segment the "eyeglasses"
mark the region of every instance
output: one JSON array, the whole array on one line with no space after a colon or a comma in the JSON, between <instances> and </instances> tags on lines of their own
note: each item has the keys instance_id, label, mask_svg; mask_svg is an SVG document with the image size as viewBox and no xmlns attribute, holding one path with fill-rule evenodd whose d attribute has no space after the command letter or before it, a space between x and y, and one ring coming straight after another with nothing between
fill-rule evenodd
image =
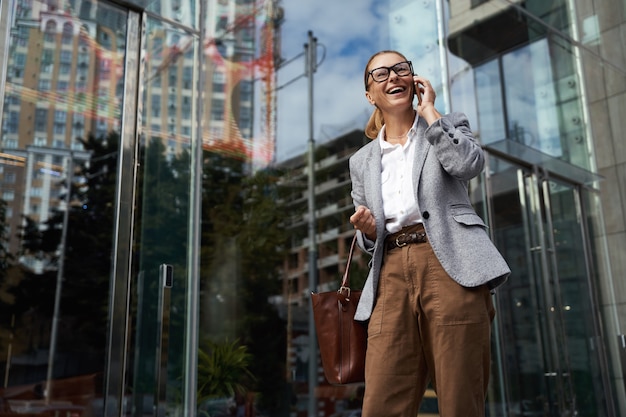
<instances>
[{"instance_id":1,"label":"eyeglasses","mask_svg":"<svg viewBox=\"0 0 626 417\"><path fill-rule=\"evenodd\" d=\"M367 73L365 80L365 85L367 89L367 84L370 74L375 82L382 82L388 79L392 70L399 76L406 76L413 73L413 70L411 61L405 61L396 64L390 67L379 67L372 70Z\"/></svg>"}]
</instances>

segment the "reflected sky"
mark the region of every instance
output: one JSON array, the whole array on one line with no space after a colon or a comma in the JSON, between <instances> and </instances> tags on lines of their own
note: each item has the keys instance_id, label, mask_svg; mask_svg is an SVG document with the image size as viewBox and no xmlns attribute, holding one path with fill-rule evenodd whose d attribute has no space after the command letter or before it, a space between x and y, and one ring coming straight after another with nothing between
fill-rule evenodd
<instances>
[{"instance_id":1,"label":"reflected sky","mask_svg":"<svg viewBox=\"0 0 626 417\"><path fill-rule=\"evenodd\" d=\"M363 128L372 109L365 98L362 82L363 67L372 54L389 43L381 29L387 18L387 2L368 0L320 0L316 1L284 0L285 20L282 29L282 56L287 61L304 52L304 46L308 41L308 32L312 31L318 42L318 62L322 61L314 75L313 130L316 143L335 137L342 132L357 128ZM282 88L281 86L302 75L305 70L305 60L302 56L278 70L277 123L277 161L296 156L306 150L309 134L309 110L308 79L304 77Z\"/></svg>"}]
</instances>

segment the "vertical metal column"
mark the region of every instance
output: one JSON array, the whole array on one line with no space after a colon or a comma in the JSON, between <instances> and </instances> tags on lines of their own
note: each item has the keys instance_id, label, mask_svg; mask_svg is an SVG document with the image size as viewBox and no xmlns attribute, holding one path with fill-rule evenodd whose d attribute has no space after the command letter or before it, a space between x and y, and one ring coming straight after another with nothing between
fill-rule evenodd
<instances>
[{"instance_id":1,"label":"vertical metal column","mask_svg":"<svg viewBox=\"0 0 626 417\"><path fill-rule=\"evenodd\" d=\"M308 228L309 232L308 267L308 273L309 291L313 292L317 291L317 258L316 235L315 198L315 145L313 129L313 75L316 70L316 57L317 39L313 36L312 31L308 31L308 43L304 45L306 57L306 75L308 79L309 117L308 167ZM315 396L315 389L317 385L318 370L317 359L317 340L312 308L309 307L308 327L309 333L309 346L308 393L309 397L308 406L308 417L315 417L317 414L317 404Z\"/></svg>"},{"instance_id":2,"label":"vertical metal column","mask_svg":"<svg viewBox=\"0 0 626 417\"><path fill-rule=\"evenodd\" d=\"M198 21L200 38L195 48L194 56L196 60L194 75L194 82L196 86L196 94L194 98L195 132L195 137L192 143L192 172L190 188L189 238L188 265L189 269L187 287L185 343L184 351L185 355L184 364L185 373L183 387L183 411L185 417L195 417L197 413L197 389L199 334L200 294L200 257L201 235L200 225L202 220L202 181L203 131L204 127L203 118L204 107L203 102L206 98L203 93L206 80L205 67L204 38L207 34L206 26L207 6L206 0L198 2L199 14Z\"/></svg>"}]
</instances>

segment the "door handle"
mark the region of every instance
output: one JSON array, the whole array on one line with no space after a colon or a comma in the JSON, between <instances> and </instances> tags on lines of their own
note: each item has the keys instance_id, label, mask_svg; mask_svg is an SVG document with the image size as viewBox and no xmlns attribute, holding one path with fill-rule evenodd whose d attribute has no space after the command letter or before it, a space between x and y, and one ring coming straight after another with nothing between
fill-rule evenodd
<instances>
[{"instance_id":1,"label":"door handle","mask_svg":"<svg viewBox=\"0 0 626 417\"><path fill-rule=\"evenodd\" d=\"M162 413L158 413L160 404L166 404L167 398L166 396L167 380L168 353L170 314L170 294L173 283L173 266L169 264L160 264L159 269L158 309L157 316L157 333L155 363L155 391L153 408L154 416L157 417Z\"/></svg>"}]
</instances>

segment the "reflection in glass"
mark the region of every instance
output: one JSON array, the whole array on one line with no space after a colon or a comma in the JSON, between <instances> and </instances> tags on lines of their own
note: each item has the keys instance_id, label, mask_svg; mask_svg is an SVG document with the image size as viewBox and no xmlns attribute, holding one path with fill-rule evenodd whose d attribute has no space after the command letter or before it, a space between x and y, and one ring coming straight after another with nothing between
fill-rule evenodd
<instances>
[{"instance_id":1,"label":"reflection in glass","mask_svg":"<svg viewBox=\"0 0 626 417\"><path fill-rule=\"evenodd\" d=\"M597 371L602 354L599 350L590 348L587 342L589 335L598 334L593 318L594 294L589 290L587 249L584 244L580 199L576 186L546 180L510 163L493 157L489 160L493 210L493 230L495 241L510 265L513 273L506 285L499 289L496 296L498 311L496 324L498 333L499 355L494 382L506 392L495 391L489 398L489 407L496 413L505 397L510 412L517 413L558 415L558 410L568 409L591 415L603 415L605 395L600 388L603 380Z\"/></svg>"},{"instance_id":2,"label":"reflection in glass","mask_svg":"<svg viewBox=\"0 0 626 417\"><path fill-rule=\"evenodd\" d=\"M137 186L134 248L141 248L133 254L133 287L131 299L133 322L129 330L131 335L129 375L125 389L134 417L156 409L160 414L167 410L180 410L186 373L184 368L185 356L186 301L187 293L190 195L192 127L195 119L191 105L197 94L191 82L185 84L182 73L192 78L198 40L185 32L150 18L146 25L145 55L150 58L145 60L141 102L142 113L139 140L139 166ZM164 273L169 277L169 286L164 285Z\"/></svg>"},{"instance_id":3,"label":"reflection in glass","mask_svg":"<svg viewBox=\"0 0 626 417\"><path fill-rule=\"evenodd\" d=\"M503 85L500 77L500 73L497 60L493 60L476 68L474 73L477 93L478 117L478 122L477 129L479 138L483 144L486 144L503 139L507 137L504 116L504 107L502 101L502 91Z\"/></svg>"},{"instance_id":4,"label":"reflection in glass","mask_svg":"<svg viewBox=\"0 0 626 417\"><path fill-rule=\"evenodd\" d=\"M8 413L28 412L91 413L102 408L101 394L106 348L108 295L111 272L113 227L122 97L126 12L102 3L92 10L57 9L54 3L18 2L10 38L0 150L0 180L2 184L0 227L3 245L0 298L0 355L4 382L1 396ZM92 19L99 13L101 20Z\"/></svg>"}]
</instances>

